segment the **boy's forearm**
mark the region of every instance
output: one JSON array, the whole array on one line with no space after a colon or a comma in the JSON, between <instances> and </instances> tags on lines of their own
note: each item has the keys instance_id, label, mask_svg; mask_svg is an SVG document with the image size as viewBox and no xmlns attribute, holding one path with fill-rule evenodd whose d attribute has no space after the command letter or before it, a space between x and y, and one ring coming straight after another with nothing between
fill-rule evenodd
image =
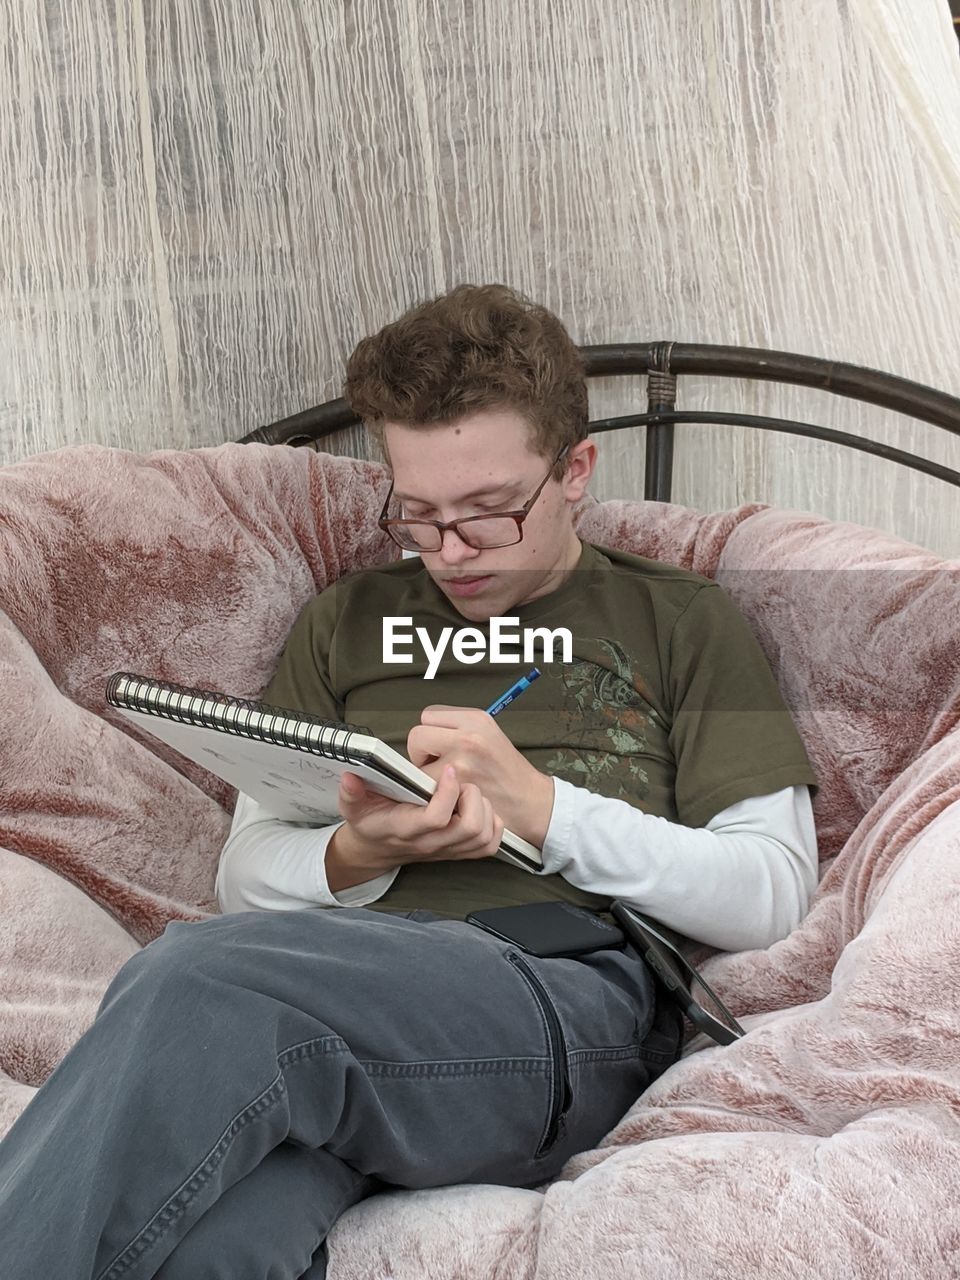
<instances>
[{"instance_id":1,"label":"boy's forearm","mask_svg":"<svg viewBox=\"0 0 960 1280\"><path fill-rule=\"evenodd\" d=\"M336 894L360 884L376 879L401 864L396 862L372 861L371 853L347 823L337 829L328 843L324 862L324 866L328 887L332 893Z\"/></svg>"},{"instance_id":2,"label":"boy's forearm","mask_svg":"<svg viewBox=\"0 0 960 1280\"><path fill-rule=\"evenodd\" d=\"M302 909L311 906L337 906L337 900L325 887L324 858L327 844L335 833L334 825L322 828L287 822L275 818L253 799L240 792L230 833L223 848L217 870L216 891L221 911L278 910Z\"/></svg>"}]
</instances>

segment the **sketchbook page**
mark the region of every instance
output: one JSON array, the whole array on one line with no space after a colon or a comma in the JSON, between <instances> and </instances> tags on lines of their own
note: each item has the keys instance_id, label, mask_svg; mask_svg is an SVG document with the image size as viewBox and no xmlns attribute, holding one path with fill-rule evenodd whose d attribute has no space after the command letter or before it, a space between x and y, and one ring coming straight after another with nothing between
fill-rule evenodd
<instances>
[{"instance_id":1,"label":"sketchbook page","mask_svg":"<svg viewBox=\"0 0 960 1280\"><path fill-rule=\"evenodd\" d=\"M364 779L377 792L395 800L424 804L435 789L434 781L391 747L365 734L351 733L350 754L367 755L381 767L358 760L344 761L317 755L300 749L122 707L115 707L122 715L262 804L274 816L283 820L324 825L340 820L337 803L340 776L348 771ZM527 871L538 871L542 866L542 854L534 845L505 830L498 858Z\"/></svg>"},{"instance_id":2,"label":"sketchbook page","mask_svg":"<svg viewBox=\"0 0 960 1280\"><path fill-rule=\"evenodd\" d=\"M272 815L283 820L323 824L341 820L337 806L339 779L345 771L355 773L381 794L397 800L426 804L426 799L418 792L364 763L340 761L260 739L252 739L211 728L178 721L126 708L116 708L120 713L157 738L261 803ZM433 790L433 782L425 776L425 790Z\"/></svg>"}]
</instances>

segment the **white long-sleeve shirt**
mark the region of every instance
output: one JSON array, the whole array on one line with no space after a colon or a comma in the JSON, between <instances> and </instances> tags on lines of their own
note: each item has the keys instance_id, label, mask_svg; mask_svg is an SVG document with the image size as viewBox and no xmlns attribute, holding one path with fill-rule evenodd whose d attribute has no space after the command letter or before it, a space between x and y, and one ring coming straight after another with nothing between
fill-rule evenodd
<instances>
[{"instance_id":1,"label":"white long-sleeve shirt","mask_svg":"<svg viewBox=\"0 0 960 1280\"><path fill-rule=\"evenodd\" d=\"M557 873L579 888L624 901L686 935L724 950L764 948L788 934L802 920L817 882L818 856L809 789L800 785L741 801L716 814L703 828L694 829L641 811L623 800L601 796L554 777L554 805L543 849L543 874ZM326 883L325 858L327 844L340 823L319 827L274 819L255 801L241 792L218 868L215 890L223 912L263 909L287 910L321 906L366 906L388 891L400 868L335 894Z\"/></svg>"}]
</instances>

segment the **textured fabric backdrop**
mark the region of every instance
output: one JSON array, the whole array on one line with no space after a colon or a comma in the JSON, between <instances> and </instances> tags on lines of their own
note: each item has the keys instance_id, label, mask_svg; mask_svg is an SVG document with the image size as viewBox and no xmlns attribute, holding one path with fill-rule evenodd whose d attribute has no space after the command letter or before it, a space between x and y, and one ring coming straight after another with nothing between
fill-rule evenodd
<instances>
[{"instance_id":1,"label":"textured fabric backdrop","mask_svg":"<svg viewBox=\"0 0 960 1280\"><path fill-rule=\"evenodd\" d=\"M747 344L830 356L891 370L959 394L960 64L946 0L677 0L623 6L620 0L471 0L456 6L441 0L126 0L0 0L0 463L70 443L97 442L141 450L215 444L338 393L341 363L357 339L413 302L466 280L505 280L551 305L581 342L664 339ZM708 510L756 499L876 525L948 554L957 553L957 492L937 481L818 443L730 428L681 427L674 500ZM681 384L684 407L723 407L816 418L960 465L960 438L815 392L697 381ZM635 496L642 488L642 449L608 437L598 496ZM627 409L629 391L607 382L593 396L597 414Z\"/></svg>"}]
</instances>

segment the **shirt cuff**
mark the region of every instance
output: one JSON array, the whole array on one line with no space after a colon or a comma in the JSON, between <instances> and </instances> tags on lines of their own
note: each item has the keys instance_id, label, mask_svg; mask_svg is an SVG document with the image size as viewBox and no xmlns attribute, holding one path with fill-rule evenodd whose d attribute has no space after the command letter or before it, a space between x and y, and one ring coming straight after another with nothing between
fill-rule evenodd
<instances>
[{"instance_id":1,"label":"shirt cuff","mask_svg":"<svg viewBox=\"0 0 960 1280\"><path fill-rule=\"evenodd\" d=\"M554 785L554 802L550 820L542 849L542 870L536 874L544 875L559 873L561 866L567 862L573 832L576 800L579 788L574 785L554 776L552 780Z\"/></svg>"},{"instance_id":2,"label":"shirt cuff","mask_svg":"<svg viewBox=\"0 0 960 1280\"><path fill-rule=\"evenodd\" d=\"M399 866L373 879L353 885L335 893L331 890L327 881L325 863L326 851L330 841L337 830L345 824L341 821L323 829L323 841L317 866L318 889L326 902L348 907L357 907L366 905L379 899L391 886L399 871Z\"/></svg>"},{"instance_id":3,"label":"shirt cuff","mask_svg":"<svg viewBox=\"0 0 960 1280\"><path fill-rule=\"evenodd\" d=\"M386 893L392 885L399 871L399 867L369 881L359 883L331 895L338 905L346 907L357 907L364 906L376 901Z\"/></svg>"}]
</instances>

